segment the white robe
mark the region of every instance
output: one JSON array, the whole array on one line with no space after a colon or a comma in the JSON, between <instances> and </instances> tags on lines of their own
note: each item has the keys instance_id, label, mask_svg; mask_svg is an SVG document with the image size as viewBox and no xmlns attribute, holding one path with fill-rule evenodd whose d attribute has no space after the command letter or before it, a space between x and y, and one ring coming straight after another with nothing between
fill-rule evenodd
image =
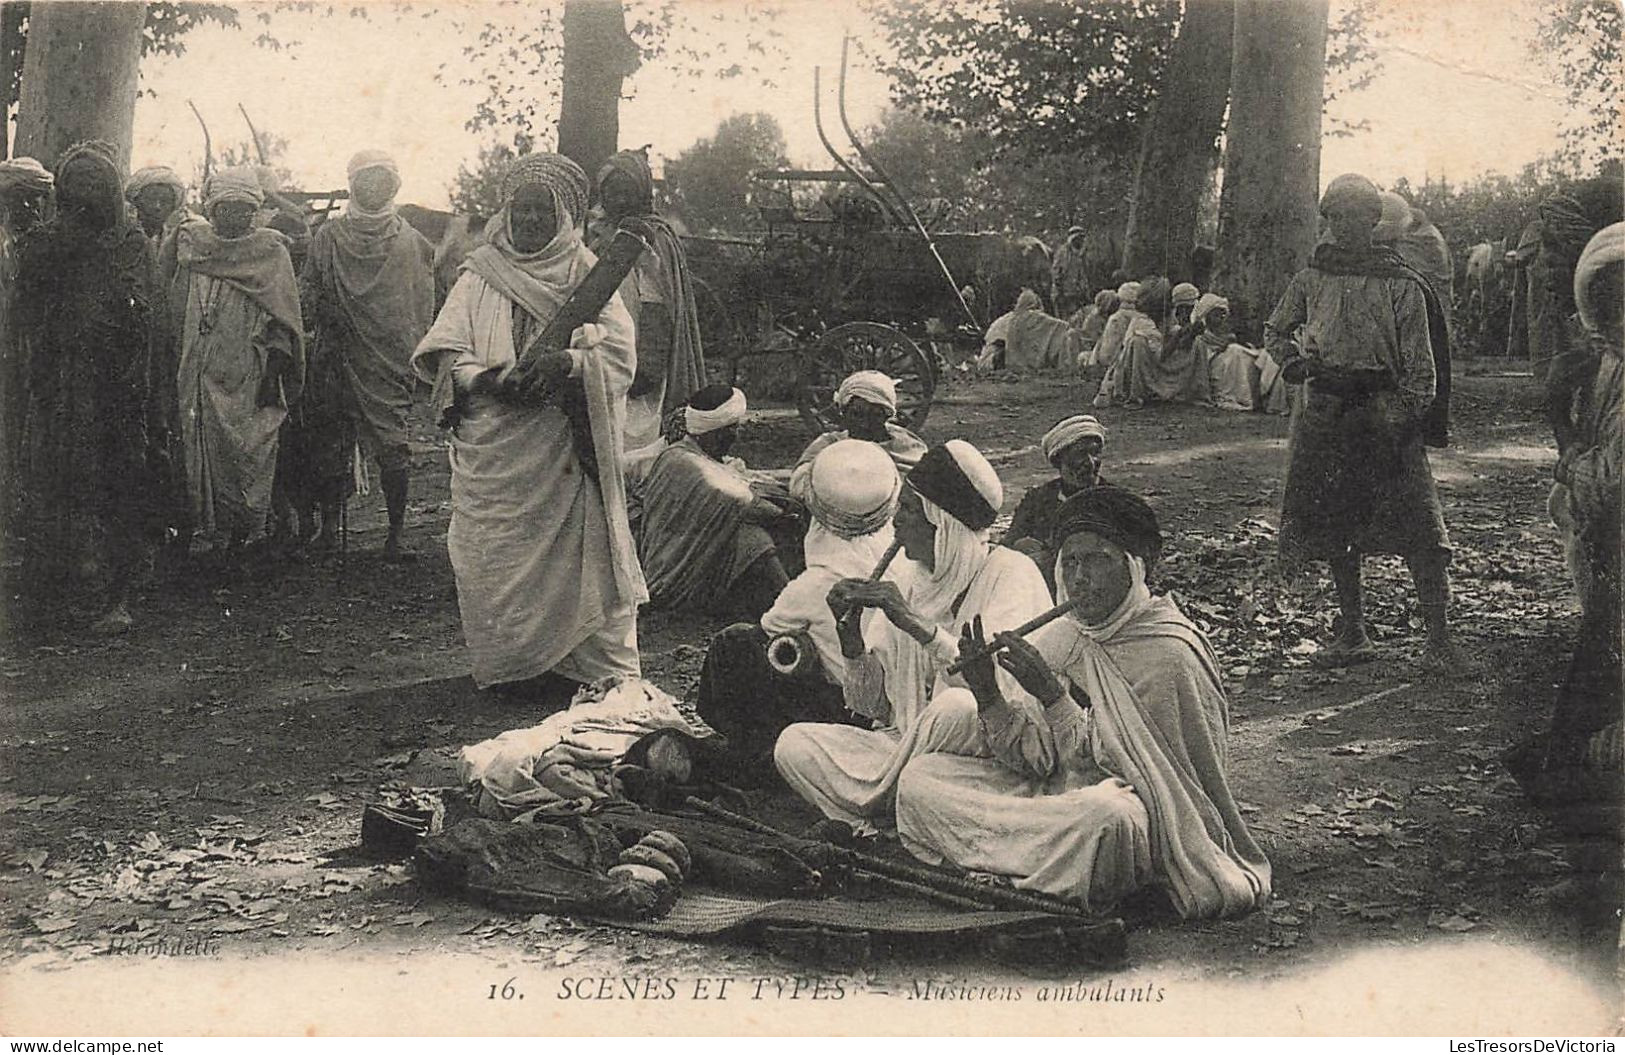
<instances>
[{"instance_id":1,"label":"white robe","mask_svg":"<svg viewBox=\"0 0 1625 1055\"><path fill-rule=\"evenodd\" d=\"M891 811L898 777L906 763L917 754L947 749L964 739L964 731L953 722L920 721L933 699L945 693L969 695L962 678L945 674L956 657L959 626L980 615L987 636L1015 628L1051 607L1050 591L1036 565L1024 555L1002 547L990 547L958 610L939 625L935 641L923 646L897 628L878 610L864 613L865 640L873 661L868 667L883 672L885 700L891 705L889 715L873 730L838 724L800 723L787 728L775 745L774 763L791 788L830 817L853 822L885 818ZM899 588L911 603L932 586L923 566L908 562L899 576ZM1001 668L996 669L1006 698L1026 697L1016 682ZM848 669L848 698L852 700L854 672Z\"/></svg>"},{"instance_id":2,"label":"white robe","mask_svg":"<svg viewBox=\"0 0 1625 1055\"><path fill-rule=\"evenodd\" d=\"M1065 617L1036 632L1032 640L1046 661L1094 705L1086 714L1069 695L1044 711L1034 701L1017 699L990 719L976 714L973 700L934 703L926 722L935 728L957 724L958 737L938 736L938 753L919 755L907 763L897 784L897 828L906 849L923 860L1013 876L1017 886L1069 898L1101 911L1146 882L1162 884L1182 917L1203 918L1245 913L1269 900L1271 867L1245 827L1226 779L1227 706L1211 647L1170 600L1149 598L1126 622L1098 641Z\"/></svg>"},{"instance_id":3,"label":"white robe","mask_svg":"<svg viewBox=\"0 0 1625 1055\"><path fill-rule=\"evenodd\" d=\"M616 532L627 532L624 505L605 501L604 488L584 474L576 456L567 419L558 407L517 407L483 396L472 398L451 442L452 510L448 544L475 681L481 686L520 681L551 671L582 682L640 674L635 612L642 597L642 574L614 542ZM500 367L514 362L512 303L479 275L464 271L413 359L420 377L435 377L442 352L456 352L456 366ZM576 358L590 357L610 400L622 402L635 364L631 319L617 297L599 315L604 341ZM599 465L618 456L619 428L612 429L609 451L599 450ZM595 440L602 444L600 422L594 421Z\"/></svg>"}]
</instances>

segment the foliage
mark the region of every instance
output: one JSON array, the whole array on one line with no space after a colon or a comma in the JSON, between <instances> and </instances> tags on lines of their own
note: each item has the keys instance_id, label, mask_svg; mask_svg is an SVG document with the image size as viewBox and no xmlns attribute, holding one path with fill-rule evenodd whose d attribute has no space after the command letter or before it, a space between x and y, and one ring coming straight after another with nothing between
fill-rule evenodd
<instances>
[{"instance_id":1,"label":"foliage","mask_svg":"<svg viewBox=\"0 0 1625 1055\"><path fill-rule=\"evenodd\" d=\"M1180 12L1176 0L1100 0L1086 4L1065 4L1035 0L957 0L951 3L928 3L911 0L869 0L868 11L881 28L886 47L872 58L893 83L893 100L934 121L984 134L998 154L1032 157L1088 150L1132 154L1138 147L1139 125L1153 101Z\"/></svg>"},{"instance_id":2,"label":"foliage","mask_svg":"<svg viewBox=\"0 0 1625 1055\"><path fill-rule=\"evenodd\" d=\"M1325 100L1327 107L1347 94L1361 90L1370 85L1382 68L1377 46L1388 34L1380 16L1379 0L1341 0L1334 8L1335 14L1328 26L1326 65L1327 73ZM1370 129L1369 119L1352 122L1327 114L1324 120L1324 136L1345 137Z\"/></svg>"},{"instance_id":3,"label":"foliage","mask_svg":"<svg viewBox=\"0 0 1625 1055\"><path fill-rule=\"evenodd\" d=\"M882 166L909 194L915 205L936 197L953 203L957 209L946 227L969 230L989 230L1057 236L1074 223L1120 228L1126 219L1127 197L1134 178L1132 159L1116 155L1058 153L1007 163L994 160L995 148L987 135L934 123L912 109L891 108L862 137Z\"/></svg>"},{"instance_id":4,"label":"foliage","mask_svg":"<svg viewBox=\"0 0 1625 1055\"><path fill-rule=\"evenodd\" d=\"M214 158L213 171L217 172L227 168L252 167L260 164L261 150L275 173L280 187L284 189L293 189L295 181L291 170L287 165L289 143L287 139L261 128L258 132L259 148L251 141L241 141L218 150ZM203 166L200 160L192 174L192 185L201 192L205 183Z\"/></svg>"},{"instance_id":5,"label":"foliage","mask_svg":"<svg viewBox=\"0 0 1625 1055\"><path fill-rule=\"evenodd\" d=\"M1570 107L1569 120L1562 129L1565 161L1588 167L1610 158L1625 158L1625 118L1619 106L1622 91L1621 74L1622 9L1617 0L1545 0L1532 47L1536 54L1555 64L1555 72L1565 88Z\"/></svg>"},{"instance_id":6,"label":"foliage","mask_svg":"<svg viewBox=\"0 0 1625 1055\"><path fill-rule=\"evenodd\" d=\"M1462 184L1429 181L1417 189L1401 178L1392 188L1424 211L1445 238L1459 267L1473 244L1505 238L1512 249L1525 226L1534 219L1539 202L1555 190L1575 180L1598 173L1593 169L1583 169L1563 155L1541 159L1528 165L1513 177L1497 173L1482 175Z\"/></svg>"},{"instance_id":7,"label":"foliage","mask_svg":"<svg viewBox=\"0 0 1625 1055\"><path fill-rule=\"evenodd\" d=\"M775 118L765 113L731 115L721 122L712 136L702 139L666 163L664 176L673 209L695 233L736 230L757 223L750 175L757 170L782 167L788 163L783 133Z\"/></svg>"},{"instance_id":8,"label":"foliage","mask_svg":"<svg viewBox=\"0 0 1625 1055\"><path fill-rule=\"evenodd\" d=\"M185 52L184 34L199 25L210 23L235 29L240 25L238 7L229 4L182 2L147 3L146 19L143 31L142 55L179 55ZM13 105L19 100L30 2L7 2L0 11L0 60L6 68L6 107Z\"/></svg>"},{"instance_id":9,"label":"foliage","mask_svg":"<svg viewBox=\"0 0 1625 1055\"><path fill-rule=\"evenodd\" d=\"M869 12L882 28L890 54L875 56L880 68L894 81L894 100L934 121L983 132L1000 155L1037 156L1085 152L1132 155L1137 151L1143 123L1159 91L1182 6L1173 0L1095 0L1083 5L1050 0L867 0ZM1384 35L1376 0L1339 0L1339 13L1328 30L1328 102L1369 85L1380 67L1374 44ZM1349 135L1360 126L1334 123L1328 134Z\"/></svg>"},{"instance_id":10,"label":"foliage","mask_svg":"<svg viewBox=\"0 0 1625 1055\"><path fill-rule=\"evenodd\" d=\"M481 147L472 167L466 163L461 165L449 191L452 212L488 219L501 208L501 179L514 158L532 149L531 141L520 136L512 146L498 142Z\"/></svg>"},{"instance_id":11,"label":"foliage","mask_svg":"<svg viewBox=\"0 0 1625 1055\"><path fill-rule=\"evenodd\" d=\"M439 82L482 87L485 93L466 125L468 131L550 138L561 94L562 36L558 10L515 0L488 3L443 9L453 19L453 32L473 38L463 51L466 62L455 69L444 65L434 74ZM690 77L714 76L725 78L748 76L769 84L770 59L781 58L770 18L777 5L771 0L741 0L726 4L683 3L678 0L628 0L628 34L638 46L643 63L662 62L682 68Z\"/></svg>"}]
</instances>

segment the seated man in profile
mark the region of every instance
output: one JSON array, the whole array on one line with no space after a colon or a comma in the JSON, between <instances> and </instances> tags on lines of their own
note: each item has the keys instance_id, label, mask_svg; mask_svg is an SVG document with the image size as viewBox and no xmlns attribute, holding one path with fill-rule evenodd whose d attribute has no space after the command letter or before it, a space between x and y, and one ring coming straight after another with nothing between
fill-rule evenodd
<instances>
[{"instance_id":1,"label":"seated man in profile","mask_svg":"<svg viewBox=\"0 0 1625 1055\"><path fill-rule=\"evenodd\" d=\"M899 473L906 475L927 449L924 441L894 420L897 413L896 381L878 370L860 370L846 377L836 389L834 403L841 428L823 433L812 441L800 455L790 480L790 494L806 502L813 460L824 450L839 441L847 439L865 440L879 445L890 455Z\"/></svg>"},{"instance_id":2,"label":"seated man in profile","mask_svg":"<svg viewBox=\"0 0 1625 1055\"><path fill-rule=\"evenodd\" d=\"M794 525L798 518L791 499L761 494L729 455L748 410L743 392L725 385L710 385L693 394L683 414L684 436L663 449L650 467L641 487L641 513L638 524L638 551L653 605L723 613L756 619L771 605L789 580L771 530Z\"/></svg>"}]
</instances>

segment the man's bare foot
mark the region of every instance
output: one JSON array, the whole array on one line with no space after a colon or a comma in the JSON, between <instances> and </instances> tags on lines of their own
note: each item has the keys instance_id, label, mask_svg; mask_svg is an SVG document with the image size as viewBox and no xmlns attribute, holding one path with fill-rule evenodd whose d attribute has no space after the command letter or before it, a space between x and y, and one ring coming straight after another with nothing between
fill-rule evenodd
<instances>
[{"instance_id":1,"label":"man's bare foot","mask_svg":"<svg viewBox=\"0 0 1625 1055\"><path fill-rule=\"evenodd\" d=\"M89 629L92 634L99 636L115 636L129 631L134 624L125 603L120 602L92 623Z\"/></svg>"},{"instance_id":2,"label":"man's bare foot","mask_svg":"<svg viewBox=\"0 0 1625 1055\"><path fill-rule=\"evenodd\" d=\"M1325 668L1339 668L1370 662L1378 657L1377 648L1363 629L1356 634L1340 634L1329 644L1313 655L1311 661L1314 666Z\"/></svg>"}]
</instances>

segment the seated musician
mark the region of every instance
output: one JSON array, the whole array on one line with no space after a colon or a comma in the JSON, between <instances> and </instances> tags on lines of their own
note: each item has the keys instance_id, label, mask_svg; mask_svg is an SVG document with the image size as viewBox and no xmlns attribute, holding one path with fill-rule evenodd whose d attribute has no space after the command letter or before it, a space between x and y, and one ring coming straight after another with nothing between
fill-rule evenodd
<instances>
[{"instance_id":1,"label":"seated musician","mask_svg":"<svg viewBox=\"0 0 1625 1055\"><path fill-rule=\"evenodd\" d=\"M789 581L771 530L798 519L788 498L765 497L741 471L740 463L728 457L748 410L744 393L725 385L710 385L692 395L684 412L685 435L661 451L642 482L637 548L653 605L737 614L753 620L759 618Z\"/></svg>"},{"instance_id":2,"label":"seated musician","mask_svg":"<svg viewBox=\"0 0 1625 1055\"><path fill-rule=\"evenodd\" d=\"M874 729L831 723L798 723L785 730L774 747L774 763L790 787L828 816L854 823L889 819L897 775L915 753L940 747L931 729L919 719L933 699L945 693L967 694L962 680L946 672L958 655L957 626L976 617L989 627L1010 630L1048 608L1051 602L1042 576L1027 556L990 543L988 534L1004 498L1001 483L988 461L968 442L953 440L928 450L906 480L895 517L895 533L906 556L893 581L868 582L854 577L835 584L827 600L836 617L845 667L843 691L847 708L876 725ZM1023 692L1012 676L1000 674L1002 690L1017 697ZM853 609L863 612L857 620L840 618Z\"/></svg>"},{"instance_id":3,"label":"seated musician","mask_svg":"<svg viewBox=\"0 0 1625 1055\"><path fill-rule=\"evenodd\" d=\"M874 443L848 439L829 444L813 461L806 476L806 493L812 519L804 543L806 569L788 584L759 622L737 623L712 637L697 689L696 707L702 719L728 738L730 751L738 765L739 783L756 783L755 775L770 776L772 750L779 733L793 721L847 723L859 720L845 708L841 686L847 671L827 593L838 581L868 579L889 551L901 481L890 457ZM767 649L776 641L772 663Z\"/></svg>"},{"instance_id":4,"label":"seated musician","mask_svg":"<svg viewBox=\"0 0 1625 1055\"><path fill-rule=\"evenodd\" d=\"M1059 422L1042 437L1040 445L1046 459L1059 473L1055 479L1033 487L1023 495L1002 543L1030 556L1039 567L1053 592L1054 555L1050 543L1056 516L1065 499L1084 490L1104 483L1099 474L1106 437L1105 427L1093 415L1074 415Z\"/></svg>"},{"instance_id":5,"label":"seated musician","mask_svg":"<svg viewBox=\"0 0 1625 1055\"><path fill-rule=\"evenodd\" d=\"M903 767L897 787L897 828L905 847L919 859L1014 877L1015 886L1069 898L1093 909L1105 909L1144 884L1161 886L1183 918L1207 918L1245 913L1269 899L1270 866L1244 825L1226 778L1228 710L1216 658L1208 641L1168 597L1152 597L1145 576L1162 551L1156 515L1142 499L1120 488L1106 486L1083 491L1063 505L1054 538L1060 599L1081 598L1078 608L1034 632L1030 642L973 624L962 632L960 655L979 656L964 667L971 692L933 702L922 722L944 730L935 753L919 753ZM995 660L985 652L989 640L1006 650ZM1012 695L1006 688L1012 675L1022 690Z\"/></svg>"},{"instance_id":6,"label":"seated musician","mask_svg":"<svg viewBox=\"0 0 1625 1055\"><path fill-rule=\"evenodd\" d=\"M926 451L926 444L913 433L894 421L897 410L896 381L880 371L862 370L849 375L837 387L834 397L835 408L842 428L823 433L812 441L800 455L790 480L790 493L803 501L807 501L808 482L813 461L822 451L838 441L849 439L864 440L880 445L891 457L899 473L907 473Z\"/></svg>"}]
</instances>

